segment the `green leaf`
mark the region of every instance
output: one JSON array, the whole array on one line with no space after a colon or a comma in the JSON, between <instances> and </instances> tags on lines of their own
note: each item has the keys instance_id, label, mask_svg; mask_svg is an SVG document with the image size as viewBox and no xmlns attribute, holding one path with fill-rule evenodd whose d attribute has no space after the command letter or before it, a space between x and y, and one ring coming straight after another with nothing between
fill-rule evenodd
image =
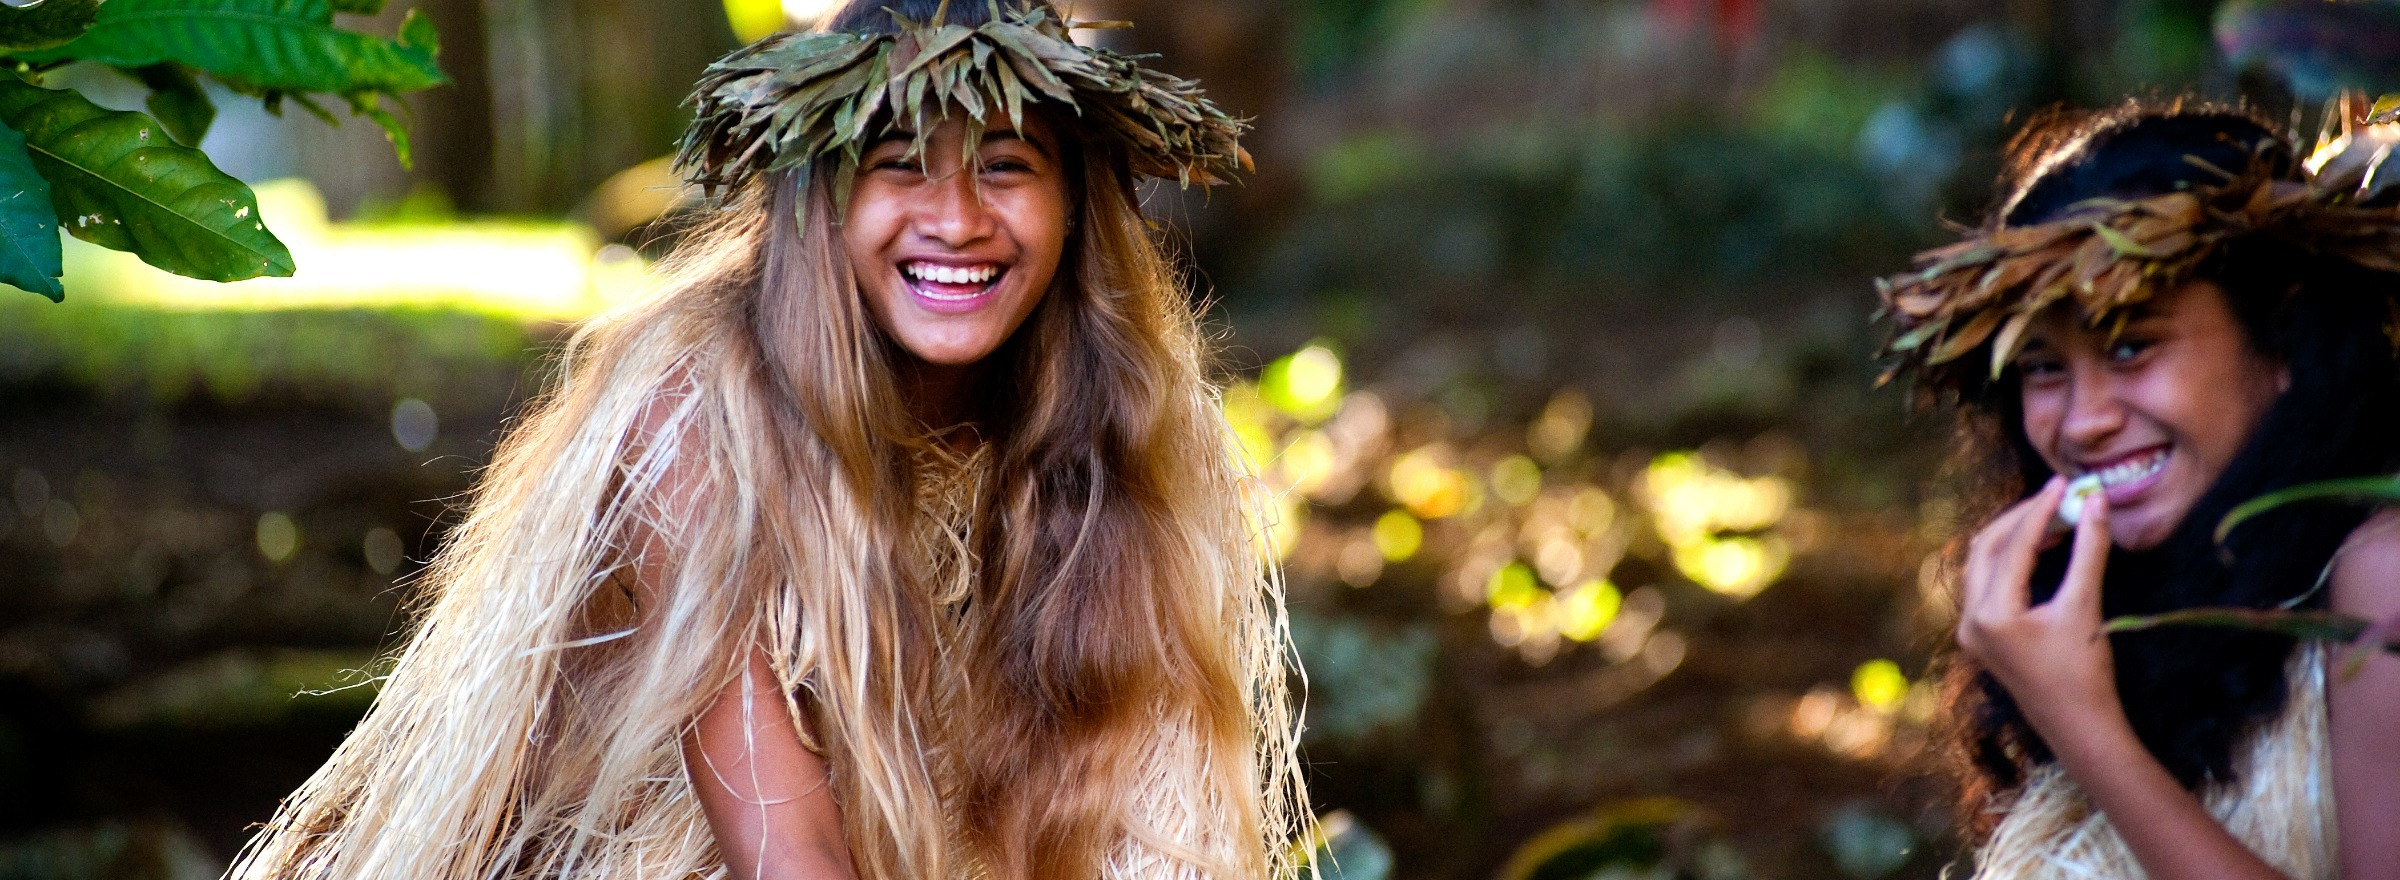
<instances>
[{"instance_id":1,"label":"green leaf","mask_svg":"<svg viewBox=\"0 0 2400 880\"><path fill-rule=\"evenodd\" d=\"M2387 94L2377 98L2369 110L2367 116L2361 123L2372 125L2385 124L2400 120L2400 95L2391 95Z\"/></svg>"},{"instance_id":2,"label":"green leaf","mask_svg":"<svg viewBox=\"0 0 2400 880\"><path fill-rule=\"evenodd\" d=\"M2344 643L2354 642L2369 631L2370 623L2364 619L2332 611L2267 610L2243 608L2190 608L2153 615L2118 617L2105 622L2104 632L2135 631L2167 626L2203 626L2245 629L2278 633L2302 639ZM2387 630L2382 636L2385 650L2400 654L2400 640L2394 640Z\"/></svg>"},{"instance_id":3,"label":"green leaf","mask_svg":"<svg viewBox=\"0 0 2400 880\"><path fill-rule=\"evenodd\" d=\"M34 3L22 6L0 6L0 49L15 50L42 49L62 45L79 37L90 27L101 4L99 0L39 0Z\"/></svg>"},{"instance_id":4,"label":"green leaf","mask_svg":"<svg viewBox=\"0 0 2400 880\"><path fill-rule=\"evenodd\" d=\"M0 125L0 195L0 249L0 281L56 301L63 300L63 288L57 279L62 274L62 250L53 213L50 186L35 170L22 133Z\"/></svg>"},{"instance_id":5,"label":"green leaf","mask_svg":"<svg viewBox=\"0 0 2400 880\"><path fill-rule=\"evenodd\" d=\"M2102 222L2095 222L2091 227L2092 231L2106 242L2112 250L2121 255L2148 258L2158 258L2166 255L2141 245L2124 233Z\"/></svg>"},{"instance_id":6,"label":"green leaf","mask_svg":"<svg viewBox=\"0 0 2400 880\"><path fill-rule=\"evenodd\" d=\"M374 15L379 13L386 4L386 0L331 0L331 6L334 12L361 15Z\"/></svg>"},{"instance_id":7,"label":"green leaf","mask_svg":"<svg viewBox=\"0 0 2400 880\"><path fill-rule=\"evenodd\" d=\"M158 64L126 71L152 91L144 105L177 141L185 146L198 147L212 124L217 109L190 69L174 64Z\"/></svg>"},{"instance_id":8,"label":"green leaf","mask_svg":"<svg viewBox=\"0 0 2400 880\"><path fill-rule=\"evenodd\" d=\"M256 89L345 94L364 91L409 92L448 82L433 59L437 49L420 17L403 25L398 43L333 27L329 0L108 0L87 32L67 45L18 57L37 63L71 58L127 67L142 67L170 61L198 68L223 79Z\"/></svg>"},{"instance_id":9,"label":"green leaf","mask_svg":"<svg viewBox=\"0 0 2400 880\"><path fill-rule=\"evenodd\" d=\"M2232 530L2243 522L2267 511L2293 502L2328 499L2359 502L2400 502L2400 476L2377 476L2329 480L2295 486L2261 496L2241 504L2227 514L2216 529L2215 540L2222 543Z\"/></svg>"},{"instance_id":10,"label":"green leaf","mask_svg":"<svg viewBox=\"0 0 2400 880\"><path fill-rule=\"evenodd\" d=\"M399 119L380 105L380 97L373 92L351 97L353 113L366 117L383 129L388 140L393 144L397 158L403 169L413 169L412 147L406 128Z\"/></svg>"},{"instance_id":11,"label":"green leaf","mask_svg":"<svg viewBox=\"0 0 2400 880\"><path fill-rule=\"evenodd\" d=\"M102 109L74 91L40 88L9 77L0 77L0 121L23 132L35 170L51 184L56 218L73 235L106 247L132 252L156 268L204 280L229 281L267 275L290 276L296 268L286 247L262 224L254 194L246 185L220 171L200 151L175 144L153 120L142 113Z\"/></svg>"}]
</instances>

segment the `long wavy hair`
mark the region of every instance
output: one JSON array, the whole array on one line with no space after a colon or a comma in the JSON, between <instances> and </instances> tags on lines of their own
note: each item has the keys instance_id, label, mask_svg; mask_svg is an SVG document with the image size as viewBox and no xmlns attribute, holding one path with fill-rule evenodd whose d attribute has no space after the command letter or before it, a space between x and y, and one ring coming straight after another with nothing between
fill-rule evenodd
<instances>
[{"instance_id":1,"label":"long wavy hair","mask_svg":"<svg viewBox=\"0 0 2400 880\"><path fill-rule=\"evenodd\" d=\"M845 260L827 178L782 175L753 184L664 260L655 292L581 326L566 350L561 377L504 438L457 530L421 578L419 619L366 719L245 850L231 876L378 878L656 877L706 875L720 864L682 763L679 738L756 649L771 657L795 717L827 760L855 863L870 878L1280 875L1290 870L1288 841L1304 818L1279 585L1259 550L1248 477L1229 443L1196 310L1141 214L1125 161L1105 140L1088 141L1073 164L1077 218L1055 282L1025 324L991 359L982 434L991 460L973 512L976 570L960 597L916 575L919 467L933 444L901 398L902 352L873 325ZM956 3L952 21L979 22L986 3Z\"/></svg>"},{"instance_id":2,"label":"long wavy hair","mask_svg":"<svg viewBox=\"0 0 2400 880\"><path fill-rule=\"evenodd\" d=\"M2196 272L2221 287L2249 345L2290 369L2290 388L2275 400L2233 460L2161 545L2143 552L2111 548L2102 593L2103 614L2110 617L2203 606L2322 606L2317 585L2335 551L2367 514L2361 508L2294 504L2236 529L2221 547L2212 538L2217 523L2236 505L2271 491L2316 480L2392 472L2400 461L2400 361L2395 361L2390 292L2400 279L2306 252L2304 244L2253 238L2231 241ZM2293 147L2268 124L2236 108L2130 104L2084 118L2054 116L2029 127L2014 143L1997 221L2011 226L2045 222L2094 197L2140 198L2219 180L2186 156L2235 172L2263 161L2279 174L2294 174ZM2232 752L2242 734L2280 711L2287 697L2285 670L2296 642L2281 636L2216 628L2182 627L2112 634L2117 690L2140 741L2187 789L2235 779ZM1997 679L1961 654L1948 660L1943 718L1954 772L1961 782L1958 816L1978 840L1996 823L1992 798L2017 790L2032 767L2053 757ZM2018 377L2011 371L1962 395L1961 455L1979 474L1982 510L1988 515L2033 494L2052 474L2024 433ZM2032 600L2047 601L2063 578L2069 547L2044 552L2032 577Z\"/></svg>"}]
</instances>

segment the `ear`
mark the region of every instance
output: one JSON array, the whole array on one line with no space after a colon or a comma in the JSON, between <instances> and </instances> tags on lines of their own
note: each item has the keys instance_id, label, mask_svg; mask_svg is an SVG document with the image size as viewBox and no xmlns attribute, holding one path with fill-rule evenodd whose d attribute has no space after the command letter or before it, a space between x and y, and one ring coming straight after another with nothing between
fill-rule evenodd
<instances>
[{"instance_id":1,"label":"ear","mask_svg":"<svg viewBox=\"0 0 2400 880\"><path fill-rule=\"evenodd\" d=\"M2276 388L2278 395L2288 392L2292 383L2292 376L2291 369L2288 363L2279 363L2276 368Z\"/></svg>"}]
</instances>

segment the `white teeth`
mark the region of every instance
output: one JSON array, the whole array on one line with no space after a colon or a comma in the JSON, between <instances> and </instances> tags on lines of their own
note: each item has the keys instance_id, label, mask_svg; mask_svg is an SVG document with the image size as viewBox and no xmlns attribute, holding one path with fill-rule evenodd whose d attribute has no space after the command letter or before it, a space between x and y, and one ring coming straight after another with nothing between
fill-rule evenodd
<instances>
[{"instance_id":1,"label":"white teeth","mask_svg":"<svg viewBox=\"0 0 2400 880\"><path fill-rule=\"evenodd\" d=\"M2163 467L2167 460L2167 453L2161 452L2139 459L2119 463L2095 472L2102 483L2108 485L2118 485L2138 481L2154 474Z\"/></svg>"},{"instance_id":2,"label":"white teeth","mask_svg":"<svg viewBox=\"0 0 2400 880\"><path fill-rule=\"evenodd\" d=\"M917 280L945 284L979 284L988 282L998 275L1000 270L997 265L987 264L970 267L959 267L913 262L903 265L904 274Z\"/></svg>"}]
</instances>

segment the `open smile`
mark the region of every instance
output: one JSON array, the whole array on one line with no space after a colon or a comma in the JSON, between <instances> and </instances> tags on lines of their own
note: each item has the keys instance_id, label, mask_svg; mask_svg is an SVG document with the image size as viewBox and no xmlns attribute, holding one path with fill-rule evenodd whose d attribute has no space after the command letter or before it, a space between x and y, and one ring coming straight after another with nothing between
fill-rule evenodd
<instances>
[{"instance_id":1,"label":"open smile","mask_svg":"<svg viewBox=\"0 0 2400 880\"><path fill-rule=\"evenodd\" d=\"M923 260L911 260L900 263L899 269L910 290L923 305L935 311L946 312L968 311L979 306L991 296L1007 273L1008 267L997 262L946 263Z\"/></svg>"},{"instance_id":2,"label":"open smile","mask_svg":"<svg viewBox=\"0 0 2400 880\"><path fill-rule=\"evenodd\" d=\"M2171 457L2172 448L2165 444L2111 460L2083 466L2078 476L2097 476L2112 508L2131 502L2157 483Z\"/></svg>"}]
</instances>

